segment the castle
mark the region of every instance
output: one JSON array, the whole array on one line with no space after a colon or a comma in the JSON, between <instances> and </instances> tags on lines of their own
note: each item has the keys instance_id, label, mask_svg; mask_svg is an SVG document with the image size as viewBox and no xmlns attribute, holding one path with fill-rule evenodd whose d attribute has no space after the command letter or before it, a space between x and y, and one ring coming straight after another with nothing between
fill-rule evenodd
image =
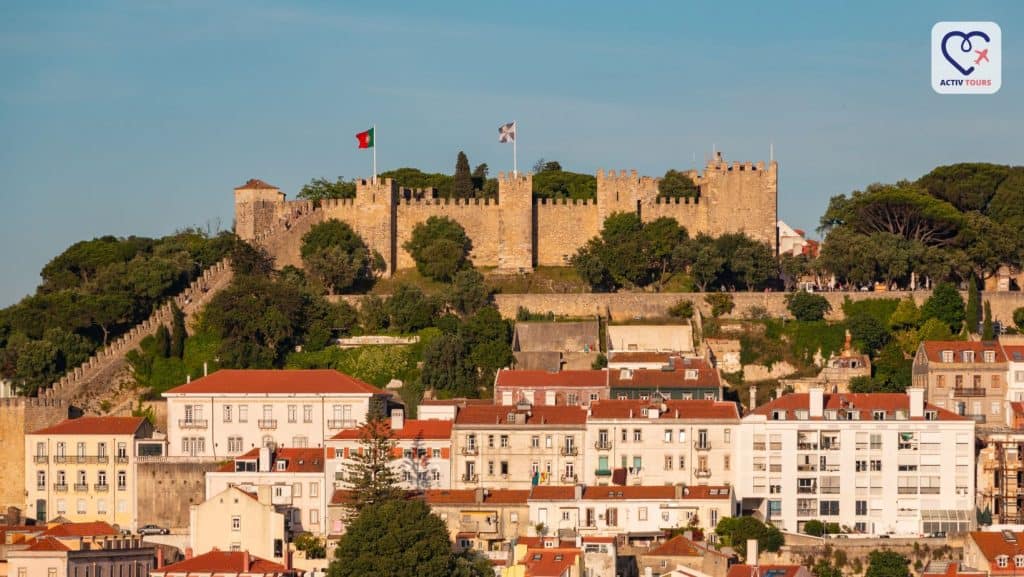
<instances>
[{"instance_id":1,"label":"castle","mask_svg":"<svg viewBox=\"0 0 1024 577\"><path fill-rule=\"evenodd\" d=\"M658 198L658 178L637 176L637 172L597 171L596 201L532 199L532 174L498 174L498 199L436 199L431 191L400 189L392 179L358 180L355 199L330 199L316 202L303 200L288 201L278 188L255 179L235 189L235 230L239 237L266 249L275 259L276 266L302 266L300 251L302 235L319 222L335 219L348 223L386 262L386 275L415 266L413 259L403 247L416 225L433 216L448 217L460 223L472 242L471 258L475 266L510 271L530 271L536 266L565 266L580 247L599 233L606 218L616 212L636 212L645 223L663 217L673 217L693 235L703 232L713 236L741 231L777 250L777 162L725 163L720 152L706 166L703 174L688 172L700 191L696 198Z\"/></svg>"}]
</instances>

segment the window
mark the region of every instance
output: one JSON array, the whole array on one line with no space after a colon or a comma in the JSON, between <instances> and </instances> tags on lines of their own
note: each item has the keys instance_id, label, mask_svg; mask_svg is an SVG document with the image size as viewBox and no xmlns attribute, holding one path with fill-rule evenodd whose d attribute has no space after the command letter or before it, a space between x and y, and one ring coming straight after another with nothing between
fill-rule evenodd
<instances>
[{"instance_id":1,"label":"window","mask_svg":"<svg viewBox=\"0 0 1024 577\"><path fill-rule=\"evenodd\" d=\"M119 490L125 490L127 485L126 478L126 471L121 470L117 472L117 486Z\"/></svg>"},{"instance_id":2,"label":"window","mask_svg":"<svg viewBox=\"0 0 1024 577\"><path fill-rule=\"evenodd\" d=\"M681 455L680 455L678 460L679 466L678 468L681 470L685 470L685 456Z\"/></svg>"},{"instance_id":3,"label":"window","mask_svg":"<svg viewBox=\"0 0 1024 577\"><path fill-rule=\"evenodd\" d=\"M509 436L507 435L501 435L500 438L500 446L503 448L508 448L509 446Z\"/></svg>"},{"instance_id":4,"label":"window","mask_svg":"<svg viewBox=\"0 0 1024 577\"><path fill-rule=\"evenodd\" d=\"M477 439L475 434L467 435L466 440L467 448L470 450L475 450L477 443L476 444Z\"/></svg>"},{"instance_id":5,"label":"window","mask_svg":"<svg viewBox=\"0 0 1024 577\"><path fill-rule=\"evenodd\" d=\"M287 417L289 423L293 423L297 422L297 405L287 405Z\"/></svg>"},{"instance_id":6,"label":"window","mask_svg":"<svg viewBox=\"0 0 1024 577\"><path fill-rule=\"evenodd\" d=\"M686 439L686 431L683 429L679 429L677 439L678 439L678 443L685 443Z\"/></svg>"},{"instance_id":7,"label":"window","mask_svg":"<svg viewBox=\"0 0 1024 577\"><path fill-rule=\"evenodd\" d=\"M567 509L563 509L561 512L561 517L563 521L570 521L571 516L571 512Z\"/></svg>"},{"instance_id":8,"label":"window","mask_svg":"<svg viewBox=\"0 0 1024 577\"><path fill-rule=\"evenodd\" d=\"M995 350L985 350L983 353L983 358L985 363L991 363L995 362Z\"/></svg>"},{"instance_id":9,"label":"window","mask_svg":"<svg viewBox=\"0 0 1024 577\"><path fill-rule=\"evenodd\" d=\"M297 482L293 484L293 496L296 497L301 497L302 495L302 484L301 482Z\"/></svg>"},{"instance_id":10,"label":"window","mask_svg":"<svg viewBox=\"0 0 1024 577\"><path fill-rule=\"evenodd\" d=\"M856 515L861 516L867 515L867 501L861 500L855 501L855 511Z\"/></svg>"},{"instance_id":11,"label":"window","mask_svg":"<svg viewBox=\"0 0 1024 577\"><path fill-rule=\"evenodd\" d=\"M566 479L574 479L575 476L574 465L573 463L566 463L564 470L564 475Z\"/></svg>"},{"instance_id":12,"label":"window","mask_svg":"<svg viewBox=\"0 0 1024 577\"><path fill-rule=\"evenodd\" d=\"M724 428L724 442L726 443L730 443L731 441L731 430L730 428L726 428L725 430Z\"/></svg>"},{"instance_id":13,"label":"window","mask_svg":"<svg viewBox=\"0 0 1024 577\"><path fill-rule=\"evenodd\" d=\"M641 429L634 429L633 432L633 441L636 442L641 442L642 440L642 433Z\"/></svg>"},{"instance_id":14,"label":"window","mask_svg":"<svg viewBox=\"0 0 1024 577\"><path fill-rule=\"evenodd\" d=\"M37 489L41 491L45 490L46 480L46 472L43 470L38 470L37 473Z\"/></svg>"},{"instance_id":15,"label":"window","mask_svg":"<svg viewBox=\"0 0 1024 577\"><path fill-rule=\"evenodd\" d=\"M107 472L104 470L98 471L97 484L101 486L107 486Z\"/></svg>"},{"instance_id":16,"label":"window","mask_svg":"<svg viewBox=\"0 0 1024 577\"><path fill-rule=\"evenodd\" d=\"M107 457L107 445L104 441L97 444L97 456L101 458Z\"/></svg>"},{"instance_id":17,"label":"window","mask_svg":"<svg viewBox=\"0 0 1024 577\"><path fill-rule=\"evenodd\" d=\"M232 422L232 405L223 405L223 415L222 419L224 423L228 423Z\"/></svg>"},{"instance_id":18,"label":"window","mask_svg":"<svg viewBox=\"0 0 1024 577\"><path fill-rule=\"evenodd\" d=\"M1008 566L1008 555L1000 555L996 557L997 567L1004 568Z\"/></svg>"},{"instance_id":19,"label":"window","mask_svg":"<svg viewBox=\"0 0 1024 577\"><path fill-rule=\"evenodd\" d=\"M313 409L312 405L303 405L303 423L313 423Z\"/></svg>"},{"instance_id":20,"label":"window","mask_svg":"<svg viewBox=\"0 0 1024 577\"><path fill-rule=\"evenodd\" d=\"M229 452L241 452L243 444L242 437L237 436L233 436L228 438L228 448Z\"/></svg>"},{"instance_id":21,"label":"window","mask_svg":"<svg viewBox=\"0 0 1024 577\"><path fill-rule=\"evenodd\" d=\"M966 350L961 352L962 362L967 363L974 363L974 351Z\"/></svg>"},{"instance_id":22,"label":"window","mask_svg":"<svg viewBox=\"0 0 1024 577\"><path fill-rule=\"evenodd\" d=\"M437 448L433 448L435 449L432 449L432 457L435 459L440 459L441 457L441 449Z\"/></svg>"},{"instance_id":23,"label":"window","mask_svg":"<svg viewBox=\"0 0 1024 577\"><path fill-rule=\"evenodd\" d=\"M494 435L488 435L487 438L487 447L490 448L494 448Z\"/></svg>"},{"instance_id":24,"label":"window","mask_svg":"<svg viewBox=\"0 0 1024 577\"><path fill-rule=\"evenodd\" d=\"M308 438L304 436L297 436L292 438L292 446L298 448L304 448L308 447Z\"/></svg>"},{"instance_id":25,"label":"window","mask_svg":"<svg viewBox=\"0 0 1024 577\"><path fill-rule=\"evenodd\" d=\"M638 511L638 519L641 521L646 521L648 517L648 512L647 507L640 507Z\"/></svg>"},{"instance_id":26,"label":"window","mask_svg":"<svg viewBox=\"0 0 1024 577\"><path fill-rule=\"evenodd\" d=\"M57 458L62 460L65 456L65 450L66 446L64 442L57 442Z\"/></svg>"},{"instance_id":27,"label":"window","mask_svg":"<svg viewBox=\"0 0 1024 577\"><path fill-rule=\"evenodd\" d=\"M580 404L579 402L578 393L567 393L567 404L571 406L575 406Z\"/></svg>"},{"instance_id":28,"label":"window","mask_svg":"<svg viewBox=\"0 0 1024 577\"><path fill-rule=\"evenodd\" d=\"M262 410L264 420L272 420L273 416L273 409L272 405L263 405Z\"/></svg>"},{"instance_id":29,"label":"window","mask_svg":"<svg viewBox=\"0 0 1024 577\"><path fill-rule=\"evenodd\" d=\"M664 432L664 442L667 443L671 443L673 438L673 431L670 429L666 429Z\"/></svg>"},{"instance_id":30,"label":"window","mask_svg":"<svg viewBox=\"0 0 1024 577\"><path fill-rule=\"evenodd\" d=\"M942 363L952 363L953 361L954 354L952 350L943 350L941 353Z\"/></svg>"},{"instance_id":31,"label":"window","mask_svg":"<svg viewBox=\"0 0 1024 577\"><path fill-rule=\"evenodd\" d=\"M85 471L83 470L79 470L77 476L77 484L80 485L85 485L87 482L87 476Z\"/></svg>"},{"instance_id":32,"label":"window","mask_svg":"<svg viewBox=\"0 0 1024 577\"><path fill-rule=\"evenodd\" d=\"M241 423L247 423L248 406L246 405L238 405L238 421Z\"/></svg>"},{"instance_id":33,"label":"window","mask_svg":"<svg viewBox=\"0 0 1024 577\"><path fill-rule=\"evenodd\" d=\"M127 447L125 442L119 442L117 446L117 459L127 459Z\"/></svg>"},{"instance_id":34,"label":"window","mask_svg":"<svg viewBox=\"0 0 1024 577\"><path fill-rule=\"evenodd\" d=\"M1024 555L1016 555L1014 559L1016 569L1017 568L1024 568Z\"/></svg>"},{"instance_id":35,"label":"window","mask_svg":"<svg viewBox=\"0 0 1024 577\"><path fill-rule=\"evenodd\" d=\"M64 514L67 512L66 501L63 499L58 499L57 502L57 512L60 514Z\"/></svg>"},{"instance_id":36,"label":"window","mask_svg":"<svg viewBox=\"0 0 1024 577\"><path fill-rule=\"evenodd\" d=\"M310 524L314 526L319 525L320 520L319 519L319 509L311 509L309 514Z\"/></svg>"},{"instance_id":37,"label":"window","mask_svg":"<svg viewBox=\"0 0 1024 577\"><path fill-rule=\"evenodd\" d=\"M829 501L822 500L820 503L820 515L839 515L839 501Z\"/></svg>"},{"instance_id":38,"label":"window","mask_svg":"<svg viewBox=\"0 0 1024 577\"><path fill-rule=\"evenodd\" d=\"M707 449L710 447L709 443L708 434L708 430L704 429L698 430L697 447L700 449Z\"/></svg>"},{"instance_id":39,"label":"window","mask_svg":"<svg viewBox=\"0 0 1024 577\"><path fill-rule=\"evenodd\" d=\"M57 485L63 486L66 485L66 480L65 471L61 470L60 469L57 473Z\"/></svg>"},{"instance_id":40,"label":"window","mask_svg":"<svg viewBox=\"0 0 1024 577\"><path fill-rule=\"evenodd\" d=\"M937 374L935 383L937 388L941 388L945 387L945 376L943 375L938 375Z\"/></svg>"},{"instance_id":41,"label":"window","mask_svg":"<svg viewBox=\"0 0 1024 577\"><path fill-rule=\"evenodd\" d=\"M489 476L493 476L494 474L495 469L494 465L494 461L488 461L487 464L487 475Z\"/></svg>"},{"instance_id":42,"label":"window","mask_svg":"<svg viewBox=\"0 0 1024 577\"><path fill-rule=\"evenodd\" d=\"M319 482L310 482L309 491L309 497L318 497L319 493Z\"/></svg>"},{"instance_id":43,"label":"window","mask_svg":"<svg viewBox=\"0 0 1024 577\"><path fill-rule=\"evenodd\" d=\"M546 435L545 438L545 448L549 449L553 447L553 439L552 435Z\"/></svg>"},{"instance_id":44,"label":"window","mask_svg":"<svg viewBox=\"0 0 1024 577\"><path fill-rule=\"evenodd\" d=\"M596 401L600 398L599 397L597 393L591 393L589 397L590 399L590 401Z\"/></svg>"},{"instance_id":45,"label":"window","mask_svg":"<svg viewBox=\"0 0 1024 577\"><path fill-rule=\"evenodd\" d=\"M509 465L508 461L501 461L499 465L499 470L501 475L506 477L509 473Z\"/></svg>"},{"instance_id":46,"label":"window","mask_svg":"<svg viewBox=\"0 0 1024 577\"><path fill-rule=\"evenodd\" d=\"M723 468L726 471L730 471L731 461L730 455L724 455Z\"/></svg>"},{"instance_id":47,"label":"window","mask_svg":"<svg viewBox=\"0 0 1024 577\"><path fill-rule=\"evenodd\" d=\"M664 470L671 470L673 469L674 457L670 455L666 455L664 461Z\"/></svg>"},{"instance_id":48,"label":"window","mask_svg":"<svg viewBox=\"0 0 1024 577\"><path fill-rule=\"evenodd\" d=\"M77 450L76 454L80 459L85 457L86 451L86 442L77 442Z\"/></svg>"},{"instance_id":49,"label":"window","mask_svg":"<svg viewBox=\"0 0 1024 577\"><path fill-rule=\"evenodd\" d=\"M87 504L85 499L78 499L76 505L76 512L81 515L86 514L87 510Z\"/></svg>"},{"instance_id":50,"label":"window","mask_svg":"<svg viewBox=\"0 0 1024 577\"><path fill-rule=\"evenodd\" d=\"M231 521L231 531L241 531L241 520L240 516L236 516L232 516Z\"/></svg>"},{"instance_id":51,"label":"window","mask_svg":"<svg viewBox=\"0 0 1024 577\"><path fill-rule=\"evenodd\" d=\"M431 471L431 479L434 481L440 481L441 476L439 470L435 469Z\"/></svg>"}]
</instances>

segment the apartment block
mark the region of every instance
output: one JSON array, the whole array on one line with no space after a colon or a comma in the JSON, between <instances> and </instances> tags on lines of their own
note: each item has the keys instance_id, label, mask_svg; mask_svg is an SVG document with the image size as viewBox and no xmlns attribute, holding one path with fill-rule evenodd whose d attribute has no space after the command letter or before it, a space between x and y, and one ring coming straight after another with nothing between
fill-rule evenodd
<instances>
[{"instance_id":1,"label":"apartment block","mask_svg":"<svg viewBox=\"0 0 1024 577\"><path fill-rule=\"evenodd\" d=\"M926 399L936 406L970 418L983 426L1002 426L1006 423L1007 407L1007 360L1002 346L997 341L924 341L919 347L913 363L913 385L926 390Z\"/></svg>"}]
</instances>

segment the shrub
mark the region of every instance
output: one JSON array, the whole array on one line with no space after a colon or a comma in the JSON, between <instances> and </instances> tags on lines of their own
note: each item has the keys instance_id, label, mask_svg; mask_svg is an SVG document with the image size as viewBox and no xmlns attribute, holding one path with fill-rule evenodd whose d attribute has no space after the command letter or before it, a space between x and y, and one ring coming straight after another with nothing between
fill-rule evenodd
<instances>
[{"instance_id":1,"label":"shrub","mask_svg":"<svg viewBox=\"0 0 1024 577\"><path fill-rule=\"evenodd\" d=\"M719 292L717 293L709 293L705 295L704 300L711 308L712 316L716 318L732 312L735 306L733 297L730 293Z\"/></svg>"},{"instance_id":2,"label":"shrub","mask_svg":"<svg viewBox=\"0 0 1024 577\"><path fill-rule=\"evenodd\" d=\"M681 299L668 310L668 315L674 318L687 319L693 318L694 309L692 301L688 299Z\"/></svg>"},{"instance_id":3,"label":"shrub","mask_svg":"<svg viewBox=\"0 0 1024 577\"><path fill-rule=\"evenodd\" d=\"M827 312L831 311L831 306L825 297L804 291L800 291L795 293L791 293L786 296L787 306L788 309L795 319L802 321L815 321L822 320Z\"/></svg>"}]
</instances>

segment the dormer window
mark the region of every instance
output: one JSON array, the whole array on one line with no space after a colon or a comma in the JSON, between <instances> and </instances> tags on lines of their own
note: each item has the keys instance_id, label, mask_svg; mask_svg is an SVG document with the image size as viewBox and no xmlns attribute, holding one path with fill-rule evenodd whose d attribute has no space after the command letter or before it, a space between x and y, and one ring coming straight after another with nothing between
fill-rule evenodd
<instances>
[{"instance_id":1,"label":"dormer window","mask_svg":"<svg viewBox=\"0 0 1024 577\"><path fill-rule=\"evenodd\" d=\"M287 461L285 460L278 460L276 466L278 471L286 471L287 469Z\"/></svg>"},{"instance_id":2,"label":"dormer window","mask_svg":"<svg viewBox=\"0 0 1024 577\"><path fill-rule=\"evenodd\" d=\"M985 363L991 363L995 362L995 351L991 350L985 350L983 353L983 358Z\"/></svg>"},{"instance_id":3,"label":"dormer window","mask_svg":"<svg viewBox=\"0 0 1024 577\"><path fill-rule=\"evenodd\" d=\"M771 414L771 420L786 420L786 410L774 410Z\"/></svg>"},{"instance_id":4,"label":"dormer window","mask_svg":"<svg viewBox=\"0 0 1024 577\"><path fill-rule=\"evenodd\" d=\"M1008 555L1000 555L996 557L996 562L998 567L1003 568L1008 566Z\"/></svg>"},{"instance_id":5,"label":"dormer window","mask_svg":"<svg viewBox=\"0 0 1024 577\"><path fill-rule=\"evenodd\" d=\"M974 363L974 351L966 350L961 353L962 362L967 363Z\"/></svg>"},{"instance_id":6,"label":"dormer window","mask_svg":"<svg viewBox=\"0 0 1024 577\"><path fill-rule=\"evenodd\" d=\"M925 411L924 416L925 416L925 420L936 420L937 418L937 411L933 410L927 410L929 411Z\"/></svg>"},{"instance_id":7,"label":"dormer window","mask_svg":"<svg viewBox=\"0 0 1024 577\"><path fill-rule=\"evenodd\" d=\"M943 363L952 363L954 359L954 354L952 350L943 350L941 353L941 358Z\"/></svg>"},{"instance_id":8,"label":"dormer window","mask_svg":"<svg viewBox=\"0 0 1024 577\"><path fill-rule=\"evenodd\" d=\"M796 410L794 411L795 415L796 420L807 420L808 416L808 411L806 410Z\"/></svg>"},{"instance_id":9,"label":"dormer window","mask_svg":"<svg viewBox=\"0 0 1024 577\"><path fill-rule=\"evenodd\" d=\"M847 420L854 421L860 420L860 412L855 410L851 410L846 413Z\"/></svg>"},{"instance_id":10,"label":"dormer window","mask_svg":"<svg viewBox=\"0 0 1024 577\"><path fill-rule=\"evenodd\" d=\"M872 420L879 421L884 421L887 413L883 410L873 410L872 413Z\"/></svg>"},{"instance_id":11,"label":"dormer window","mask_svg":"<svg viewBox=\"0 0 1024 577\"><path fill-rule=\"evenodd\" d=\"M1014 558L1015 567L1018 568L1024 568L1024 555L1017 554Z\"/></svg>"},{"instance_id":12,"label":"dormer window","mask_svg":"<svg viewBox=\"0 0 1024 577\"><path fill-rule=\"evenodd\" d=\"M824 416L825 420L836 420L837 416L837 411L833 409L829 409L831 410L825 410L824 412Z\"/></svg>"},{"instance_id":13,"label":"dormer window","mask_svg":"<svg viewBox=\"0 0 1024 577\"><path fill-rule=\"evenodd\" d=\"M507 414L507 423L515 423L516 421L516 417L515 413L511 412Z\"/></svg>"},{"instance_id":14,"label":"dormer window","mask_svg":"<svg viewBox=\"0 0 1024 577\"><path fill-rule=\"evenodd\" d=\"M694 369L688 369L685 371L684 380L696 380L698 377L698 370Z\"/></svg>"}]
</instances>

